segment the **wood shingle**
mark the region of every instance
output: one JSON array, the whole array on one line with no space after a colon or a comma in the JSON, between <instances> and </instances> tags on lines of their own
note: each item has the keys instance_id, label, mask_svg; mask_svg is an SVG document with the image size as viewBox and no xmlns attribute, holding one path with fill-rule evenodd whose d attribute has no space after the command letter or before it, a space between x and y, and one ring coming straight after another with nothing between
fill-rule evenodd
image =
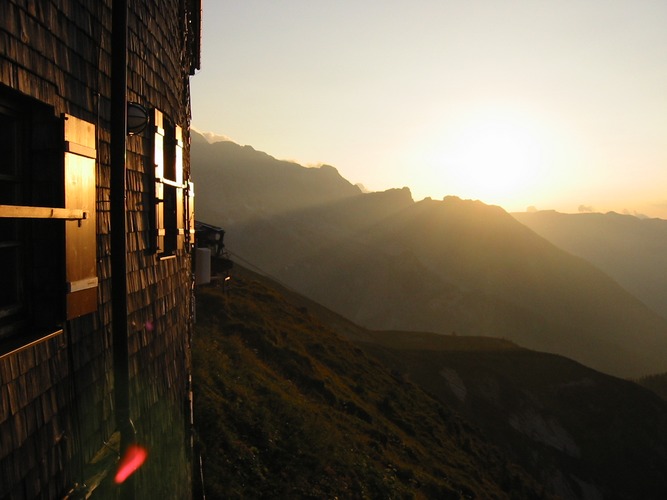
<instances>
[{"instance_id":1,"label":"wood shingle","mask_svg":"<svg viewBox=\"0 0 667 500\"><path fill-rule=\"evenodd\" d=\"M94 194L96 285L97 309L70 320L63 318L42 334L4 333L0 324L0 498L60 498L85 480L81 472L117 430L114 391L113 301L111 251L111 170L110 159L112 1L108 0L7 0L0 3L0 114L13 107L31 119L25 124L31 135L20 168L29 171L35 198L60 197L52 192L54 171L63 163L62 116L66 114L92 124L95 136ZM130 374L130 411L137 428L137 440L155 449L155 456L137 474L135 489L157 495L185 498L189 495L190 468L186 443L188 363L189 335L191 331L191 258L188 248L176 248L167 260L156 251L155 191L152 132L149 126L143 134L127 140L127 253L128 343ZM189 75L198 62L184 58L195 34L189 33L184 16L200 15L198 2L175 0L141 0L130 3L128 19L128 99L163 112L170 125L182 127L185 132L183 180L189 180ZM33 280L42 280L42 287L35 283L32 297L49 316L57 317L61 305L45 292L62 284L62 252L47 250L67 244L57 228L45 234L35 231L24 253ZM99 498L113 497L112 485L101 485L97 491ZM37 165L54 165L55 170L41 171ZM44 116L50 119L48 127L39 127ZM179 471L165 478L163 470Z\"/></svg>"}]
</instances>

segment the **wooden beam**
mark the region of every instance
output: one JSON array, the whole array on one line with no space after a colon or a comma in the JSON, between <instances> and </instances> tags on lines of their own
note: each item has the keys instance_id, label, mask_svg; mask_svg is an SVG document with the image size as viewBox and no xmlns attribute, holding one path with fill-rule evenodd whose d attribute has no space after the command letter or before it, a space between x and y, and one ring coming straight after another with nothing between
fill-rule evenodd
<instances>
[{"instance_id":1,"label":"wooden beam","mask_svg":"<svg viewBox=\"0 0 667 500\"><path fill-rule=\"evenodd\" d=\"M55 208L49 207L16 206L12 205L0 205L0 218L27 218L50 219L78 220L87 219L87 213L80 209Z\"/></svg>"}]
</instances>

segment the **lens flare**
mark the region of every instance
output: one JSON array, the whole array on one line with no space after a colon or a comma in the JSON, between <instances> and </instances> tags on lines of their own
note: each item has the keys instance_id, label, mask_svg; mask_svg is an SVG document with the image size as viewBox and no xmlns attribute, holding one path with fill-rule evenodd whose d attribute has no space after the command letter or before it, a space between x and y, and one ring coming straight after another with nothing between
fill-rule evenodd
<instances>
[{"instance_id":1,"label":"lens flare","mask_svg":"<svg viewBox=\"0 0 667 500\"><path fill-rule=\"evenodd\" d=\"M115 476L115 481L117 484L121 484L139 468L143 465L147 457L147 451L141 447L136 445L132 445L128 447L124 457L121 460L119 464L118 470Z\"/></svg>"}]
</instances>

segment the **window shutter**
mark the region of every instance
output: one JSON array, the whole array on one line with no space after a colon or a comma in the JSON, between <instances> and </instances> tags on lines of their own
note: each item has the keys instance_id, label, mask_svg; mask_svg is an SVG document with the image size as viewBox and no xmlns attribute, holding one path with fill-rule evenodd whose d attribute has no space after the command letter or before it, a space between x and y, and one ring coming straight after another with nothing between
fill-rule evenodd
<instances>
[{"instance_id":1,"label":"window shutter","mask_svg":"<svg viewBox=\"0 0 667 500\"><path fill-rule=\"evenodd\" d=\"M164 140L165 134L163 113L155 108L154 113L154 147L155 189L155 236L156 240L155 244L155 248L158 253L164 252L165 246L165 232L164 201L165 197L163 180L165 171L164 152Z\"/></svg>"},{"instance_id":2,"label":"window shutter","mask_svg":"<svg viewBox=\"0 0 667 500\"><path fill-rule=\"evenodd\" d=\"M176 197L176 216L177 246L177 250L183 250L185 241L185 206L184 193L183 170L183 135L181 126L175 126L175 169Z\"/></svg>"},{"instance_id":3,"label":"window shutter","mask_svg":"<svg viewBox=\"0 0 667 500\"><path fill-rule=\"evenodd\" d=\"M191 250L195 243L195 210L194 212L195 204L194 182L188 181L186 185L187 193L185 200L187 205L186 214L187 212L186 227L186 242L188 246L188 250Z\"/></svg>"},{"instance_id":4,"label":"window shutter","mask_svg":"<svg viewBox=\"0 0 667 500\"><path fill-rule=\"evenodd\" d=\"M184 196L185 189L183 167L183 132L180 126L176 126L165 117L162 112L156 109L154 113L154 122L155 202L154 206L155 236L155 250L161 259L173 258L178 250L184 249L185 243L186 210Z\"/></svg>"},{"instance_id":5,"label":"window shutter","mask_svg":"<svg viewBox=\"0 0 667 500\"><path fill-rule=\"evenodd\" d=\"M65 208L84 210L85 217L81 220L65 220L66 281L67 285L66 304L66 318L72 319L97 310L97 292L98 280L96 270L97 266L96 245L96 185L95 181L96 151L95 125L69 115L65 115L64 128L65 153L64 160Z\"/></svg>"}]
</instances>

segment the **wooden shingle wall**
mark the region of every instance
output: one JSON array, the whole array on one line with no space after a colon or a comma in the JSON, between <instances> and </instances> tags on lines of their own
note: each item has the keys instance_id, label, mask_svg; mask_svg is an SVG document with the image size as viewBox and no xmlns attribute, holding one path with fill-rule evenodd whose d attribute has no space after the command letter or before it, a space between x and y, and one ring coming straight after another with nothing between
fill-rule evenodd
<instances>
[{"instance_id":1,"label":"wooden shingle wall","mask_svg":"<svg viewBox=\"0 0 667 500\"><path fill-rule=\"evenodd\" d=\"M0 498L60 498L75 484L84 481L83 468L116 430L113 399L112 312L110 245L110 145L111 0L1 0L0 5L0 84L52 107L54 117L67 113L95 124L97 136L96 190L98 311L63 324L62 332L17 352L0 357ZM191 257L180 249L173 258L162 260L153 252L154 226L150 211L154 170L149 129L144 134L128 137L127 170L127 232L128 312L131 391L131 417L137 429L137 441L149 449L149 458L136 477L137 497L187 498L190 494L186 403L189 368L189 340L191 329ZM128 98L150 109L156 108L185 130L184 177L189 178L189 72L192 62L185 60L184 0L139 0L130 2L128 49ZM115 491L99 489L93 498L113 498Z\"/></svg>"},{"instance_id":2,"label":"wooden shingle wall","mask_svg":"<svg viewBox=\"0 0 667 500\"><path fill-rule=\"evenodd\" d=\"M73 454L71 438L73 434L71 412L73 397L66 347L63 334L58 334L40 343L0 359L0 374L3 382L0 388L0 498L54 498L68 480L67 465Z\"/></svg>"}]
</instances>

